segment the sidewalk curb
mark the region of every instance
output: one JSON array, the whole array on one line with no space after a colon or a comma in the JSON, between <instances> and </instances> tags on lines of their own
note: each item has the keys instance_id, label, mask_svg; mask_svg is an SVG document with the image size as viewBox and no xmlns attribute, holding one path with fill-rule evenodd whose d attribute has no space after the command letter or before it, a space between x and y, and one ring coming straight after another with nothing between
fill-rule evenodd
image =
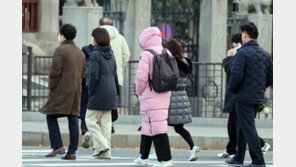
<instances>
[{"instance_id":1,"label":"sidewalk curb","mask_svg":"<svg viewBox=\"0 0 296 167\"><path fill-rule=\"evenodd\" d=\"M192 136L193 140L194 140L195 144L203 149L218 150L224 150L228 142L228 137L196 136ZM35 132L23 131L22 134L22 145L25 146L50 146L50 143L48 133L42 132ZM118 134L114 133L116 134L112 134L111 141L112 148L113 147L118 147L122 148L131 147L139 147L140 145L140 141L141 137L140 132L138 135L134 135ZM188 149L188 144L184 141L182 137L177 135L169 135L170 146L176 148ZM68 147L69 143L69 134L67 133L61 133L62 138L64 146ZM273 138L264 138L264 141L270 144L271 146L270 151L274 150L273 149ZM79 145L81 148L82 140L82 136L80 133L79 140Z\"/></svg>"},{"instance_id":2,"label":"sidewalk curb","mask_svg":"<svg viewBox=\"0 0 296 167\"><path fill-rule=\"evenodd\" d=\"M191 126L198 127L227 127L228 118L211 118L197 117L193 117L192 119L192 123L187 124L190 128ZM114 122L115 126L117 124L136 125L140 125L141 123L141 116L137 115L119 115L118 120ZM22 112L22 121L25 122L46 122L46 115L42 114L38 112ZM257 128L273 128L273 120L271 119L255 119L256 127ZM67 122L67 118L59 118L59 122Z\"/></svg>"}]
</instances>

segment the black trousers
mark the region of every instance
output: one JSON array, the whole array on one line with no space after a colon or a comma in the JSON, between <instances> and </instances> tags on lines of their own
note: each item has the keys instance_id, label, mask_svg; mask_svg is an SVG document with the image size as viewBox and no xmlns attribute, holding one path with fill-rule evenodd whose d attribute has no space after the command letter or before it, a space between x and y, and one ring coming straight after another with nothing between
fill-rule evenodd
<instances>
[{"instance_id":1,"label":"black trousers","mask_svg":"<svg viewBox=\"0 0 296 167\"><path fill-rule=\"evenodd\" d=\"M237 140L236 133L237 121L237 117L236 112L230 112L229 115L227 127L228 131L229 141L226 147L226 152L231 155L236 153ZM259 138L261 147L263 147L265 144L264 140L260 137ZM255 112L255 116L256 118L256 114Z\"/></svg>"},{"instance_id":2,"label":"black trousers","mask_svg":"<svg viewBox=\"0 0 296 167\"><path fill-rule=\"evenodd\" d=\"M258 135L255 125L254 116L255 118L255 110L257 107L257 105L245 103L237 101L236 100L235 104L237 115L237 144L238 148L236 154L234 158L237 162L243 163L245 155L246 150L246 146L248 143L249 151L252 160L252 164L257 165L265 165L265 163L261 149L260 145L260 141Z\"/></svg>"},{"instance_id":3,"label":"black trousers","mask_svg":"<svg viewBox=\"0 0 296 167\"><path fill-rule=\"evenodd\" d=\"M191 151L194 146L194 143L192 139L191 134L184 128L184 124L177 124L179 125L174 125L175 132L181 135L183 139L187 142L190 147Z\"/></svg>"},{"instance_id":4,"label":"black trousers","mask_svg":"<svg viewBox=\"0 0 296 167\"><path fill-rule=\"evenodd\" d=\"M70 133L70 143L67 154L75 154L78 147L79 135L79 128L78 117L73 115L47 115L46 120L47 118L47 122L49 133L49 135L51 146L54 150L64 146L63 145L59 127L57 120L57 118L62 117L68 117L68 125Z\"/></svg>"},{"instance_id":5,"label":"black trousers","mask_svg":"<svg viewBox=\"0 0 296 167\"><path fill-rule=\"evenodd\" d=\"M141 159L148 159L149 154L151 149L152 141L153 141L155 148L158 160L159 161L168 161L172 159L171 154L169 140L167 133L163 134L162 134L154 136L149 136L141 135L141 145L140 147Z\"/></svg>"}]
</instances>

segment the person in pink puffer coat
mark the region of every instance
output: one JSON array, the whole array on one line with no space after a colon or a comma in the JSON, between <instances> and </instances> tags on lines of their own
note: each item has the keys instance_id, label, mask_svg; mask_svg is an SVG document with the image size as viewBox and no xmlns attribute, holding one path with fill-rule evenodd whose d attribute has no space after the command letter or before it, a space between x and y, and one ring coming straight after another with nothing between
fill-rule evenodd
<instances>
[{"instance_id":1,"label":"person in pink puffer coat","mask_svg":"<svg viewBox=\"0 0 296 167\"><path fill-rule=\"evenodd\" d=\"M148 74L152 79L153 65L153 54L152 54L144 49L150 49L154 50L158 54L162 53L163 48L162 46L161 31L156 27L149 27L142 32L140 36L140 44L143 50L138 66L136 77L136 91L137 91L140 103L140 109L142 117L141 128L141 145L140 152L142 156L134 161L137 165L148 165L148 158L151 147L152 141L153 141L158 159L159 163L153 166L172 166L171 157L170 147L167 132L167 124L168 112L170 101L171 91L166 92L162 93L158 93L153 90L151 92L148 82Z\"/></svg>"}]
</instances>

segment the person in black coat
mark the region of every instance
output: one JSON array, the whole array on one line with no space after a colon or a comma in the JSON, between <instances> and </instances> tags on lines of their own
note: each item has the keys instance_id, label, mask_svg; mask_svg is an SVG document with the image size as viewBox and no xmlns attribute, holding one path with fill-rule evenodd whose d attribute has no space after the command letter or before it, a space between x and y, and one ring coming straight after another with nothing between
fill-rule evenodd
<instances>
[{"instance_id":1,"label":"person in black coat","mask_svg":"<svg viewBox=\"0 0 296 167\"><path fill-rule=\"evenodd\" d=\"M111 159L111 127L112 123L111 116L111 110L117 109L118 105L119 86L115 58L111 49L110 44L110 38L108 33L106 29L100 28L95 28L92 33L92 45L94 46L93 51L90 56L89 65L88 71L86 77L87 78L86 83L88 90L88 99L86 117L86 123L89 130L91 134L94 144L95 148L95 153L92 155L97 158L107 159Z\"/></svg>"},{"instance_id":2,"label":"person in black coat","mask_svg":"<svg viewBox=\"0 0 296 167\"><path fill-rule=\"evenodd\" d=\"M82 88L81 101L80 112L81 126L81 132L83 136L82 146L85 148L89 148L90 147L92 143L90 134L88 131L85 121L85 116L87 108L88 98L88 90L86 84L86 79L85 77L82 81ZM82 51L84 54L86 58L87 66L87 70L88 68L89 58L92 51L93 51L93 47L92 44L89 44L89 45L82 47Z\"/></svg>"},{"instance_id":3,"label":"person in black coat","mask_svg":"<svg viewBox=\"0 0 296 167\"><path fill-rule=\"evenodd\" d=\"M248 144L250 155L252 159L252 163L248 167L265 167L265 163L260 145L260 142L256 128L254 119L257 108L263 103L266 88L273 84L273 64L270 55L263 49L259 46L256 40L258 36L258 29L254 23L251 22L241 27L242 33L242 38L243 46L238 50L232 63L232 66L230 72L231 73L227 87L227 91L230 91L235 102L235 107L237 118L237 151L234 157L226 162L228 164L242 165L244 161L246 146Z\"/></svg>"},{"instance_id":4,"label":"person in black coat","mask_svg":"<svg viewBox=\"0 0 296 167\"><path fill-rule=\"evenodd\" d=\"M229 141L226 147L226 151L217 155L217 157L222 158L226 158L235 156L237 143L236 140L236 132L237 118L235 109L234 105L234 101L232 97L233 94L230 91L226 90L225 97L223 112L225 113L229 113L229 115L227 127L229 139ZM229 81L231 68L232 66L232 62L234 58L235 54L242 44L241 38L241 34L239 33L240 34L235 34L231 39L233 47L233 49L230 49L227 53L227 57L223 59L222 65L224 68L226 75L226 85L227 87ZM259 137L261 146L262 147L262 151L265 152L270 148L270 146L267 142L266 144L263 139Z\"/></svg>"}]
</instances>

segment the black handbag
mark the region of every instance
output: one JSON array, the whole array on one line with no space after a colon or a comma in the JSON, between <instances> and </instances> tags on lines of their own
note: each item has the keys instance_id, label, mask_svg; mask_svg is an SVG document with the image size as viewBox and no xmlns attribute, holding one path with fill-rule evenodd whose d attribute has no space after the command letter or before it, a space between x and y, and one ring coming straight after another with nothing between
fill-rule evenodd
<instances>
[{"instance_id":1,"label":"black handbag","mask_svg":"<svg viewBox=\"0 0 296 167\"><path fill-rule=\"evenodd\" d=\"M112 122L116 121L118 118L118 113L117 109L113 110L111 112L112 119Z\"/></svg>"}]
</instances>

